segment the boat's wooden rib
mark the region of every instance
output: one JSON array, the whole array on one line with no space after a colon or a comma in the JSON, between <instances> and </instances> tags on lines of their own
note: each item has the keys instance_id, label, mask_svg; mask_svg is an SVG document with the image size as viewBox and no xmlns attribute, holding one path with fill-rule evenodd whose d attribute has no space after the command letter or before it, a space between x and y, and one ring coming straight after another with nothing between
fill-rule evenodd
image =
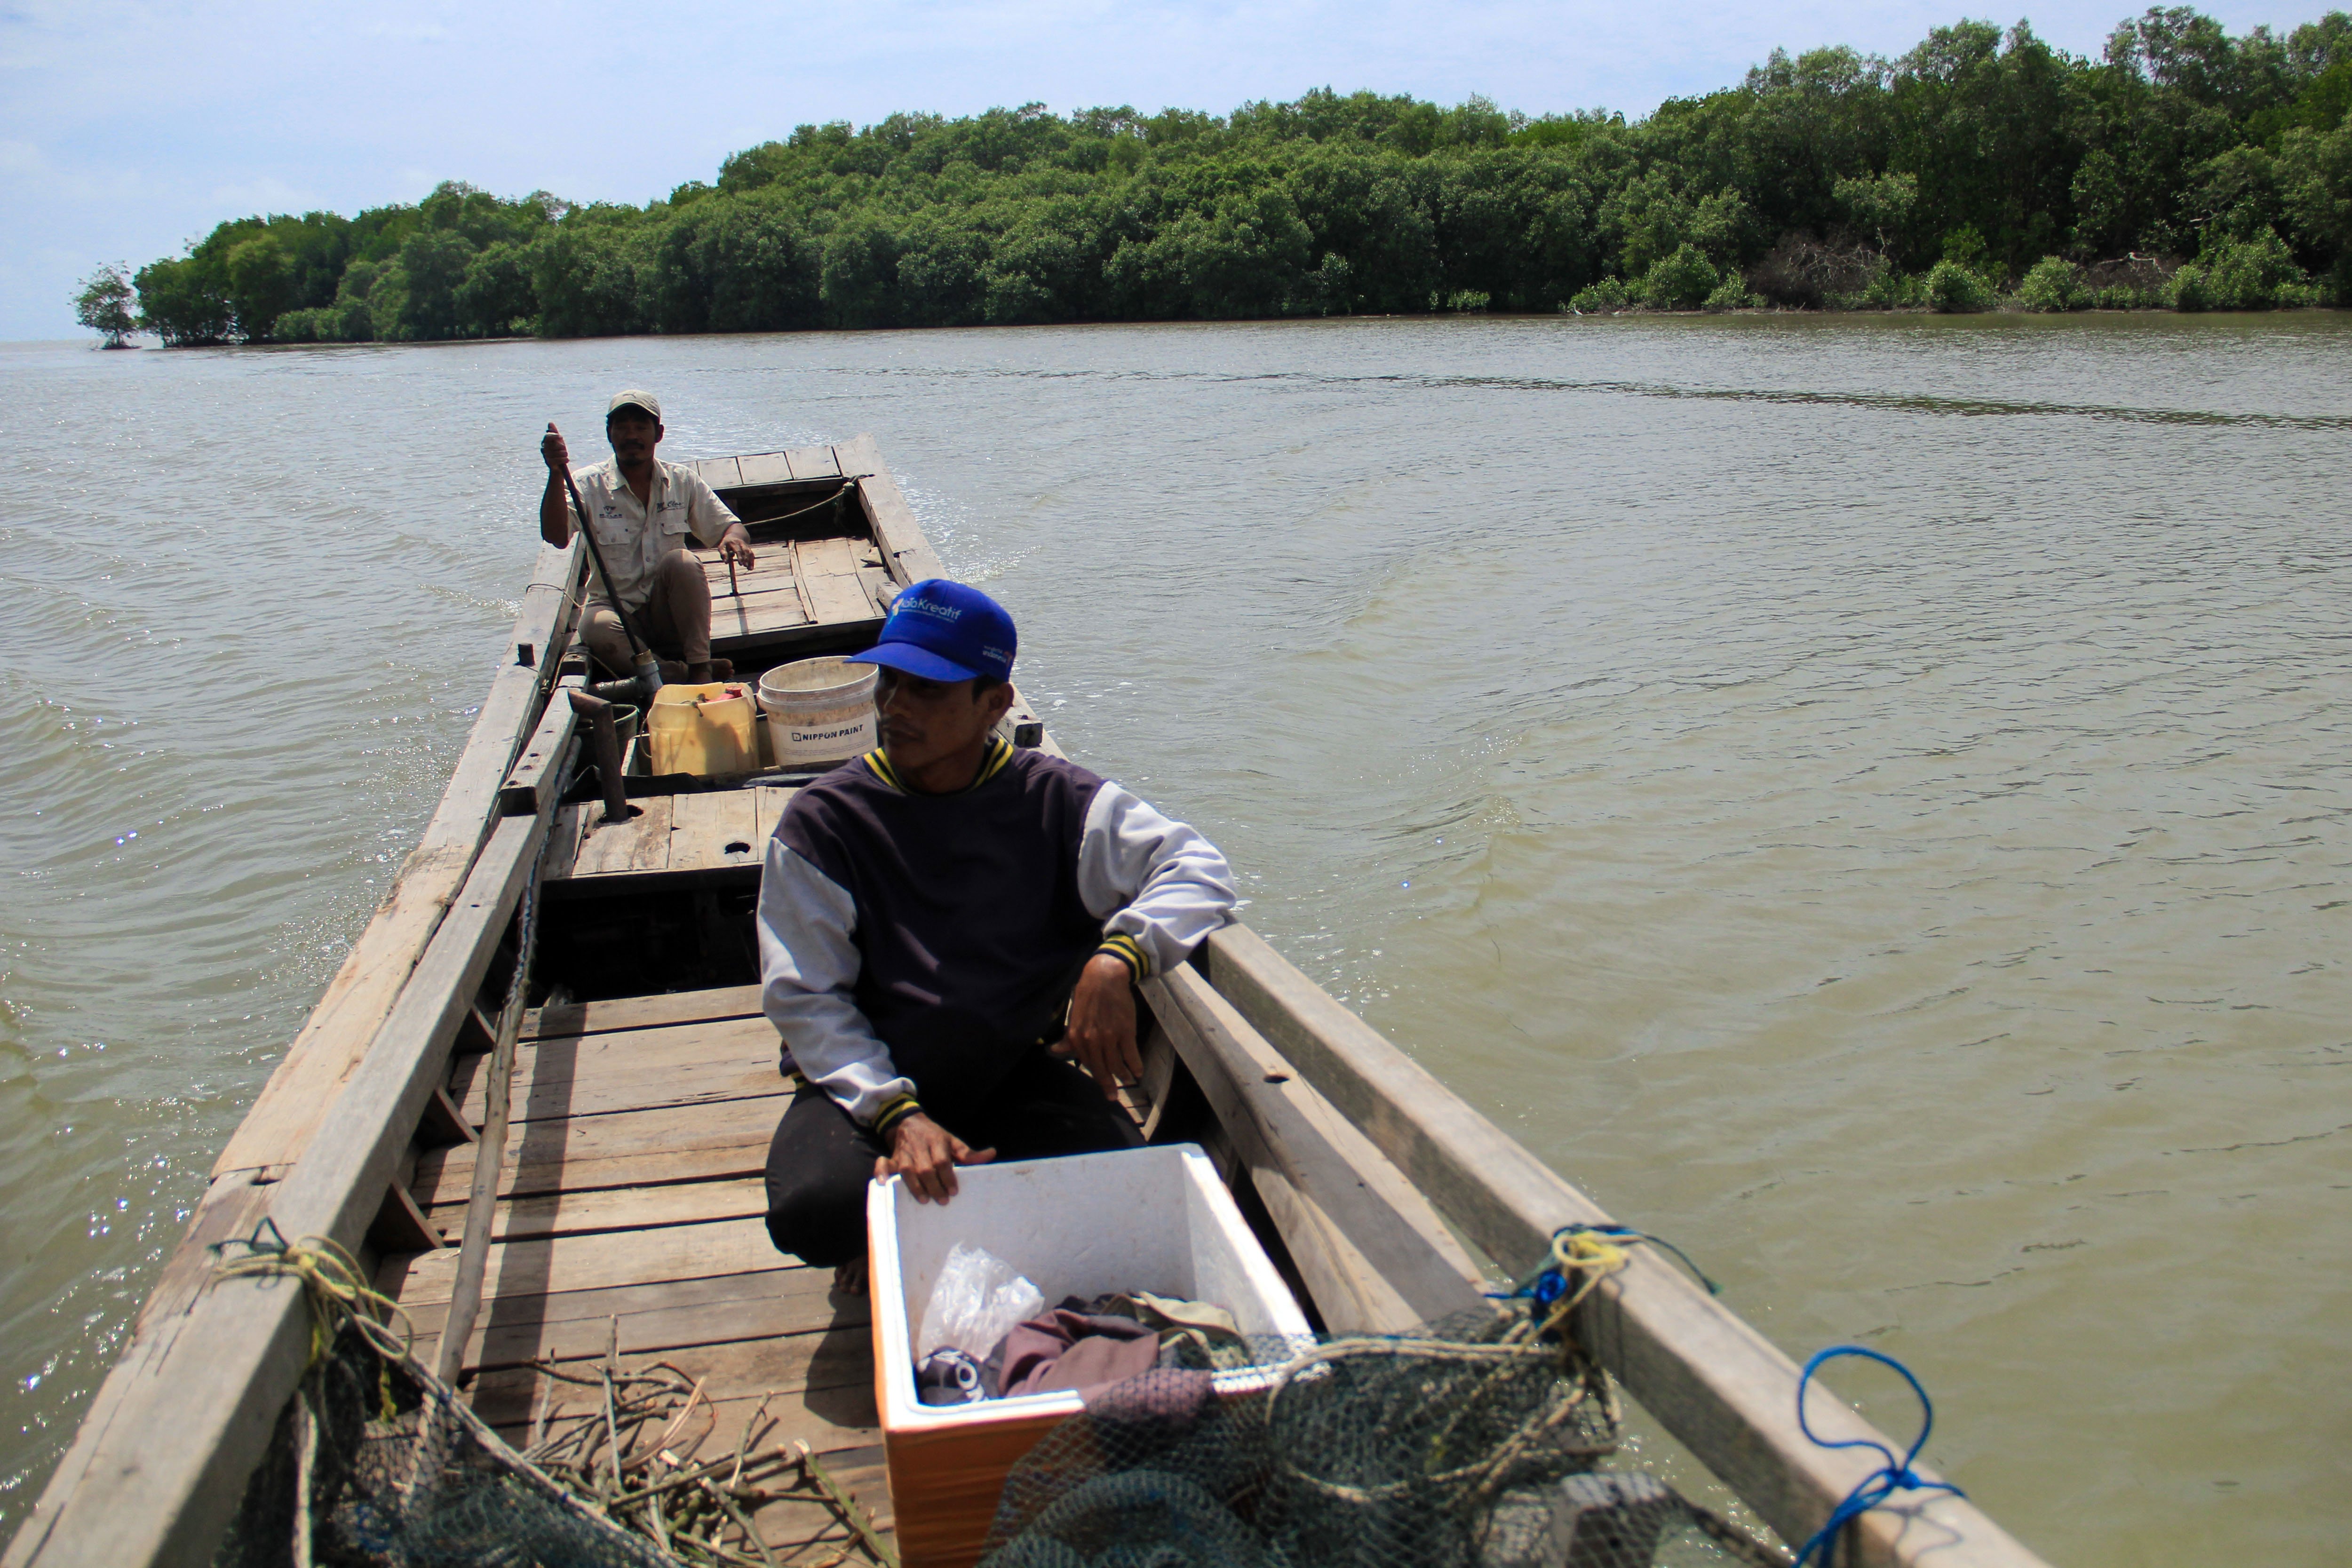
<instances>
[{"instance_id":1,"label":"boat's wooden rib","mask_svg":"<svg viewBox=\"0 0 2352 1568\"><path fill-rule=\"evenodd\" d=\"M209 1244L253 1234L257 1224L363 1247L378 1285L400 1300L428 1366L478 1302L459 1358L477 1410L516 1439L580 1391L548 1364L661 1357L707 1383L706 1444L730 1446L765 1397L766 1443L805 1437L887 1529L895 1517L876 1439L868 1304L769 1244L762 1173L771 1134L792 1098L752 983L741 931L750 889L790 784L632 780L637 816L605 825L601 804L563 805L577 731L556 688L579 565L570 551L543 551L504 664L425 837L235 1138L86 1420L0 1568L206 1563L306 1359L308 1312L290 1281L216 1280ZM1483 1260L1524 1268L1560 1224L1607 1216L1242 926L1214 935L1191 967L1150 982L1147 1080L1122 1099L1154 1139L1200 1137L1266 1221L1264 1234L1328 1326L1395 1331L1475 1300ZM1798 1434L1790 1361L1661 1260L1640 1252L1580 1310L1578 1331L1654 1417L1789 1539L1809 1534L1867 1467ZM762 560L719 605L719 648L767 660L858 647L899 587L943 573L869 437L837 445L705 460L697 467L750 521ZM690 990L552 1003L524 1016L493 1203L479 1206L480 1290L456 1251L482 1144L485 994L543 841L549 908L574 920L680 920L706 965ZM1949 1568L2026 1568L2037 1561L1967 1501L1944 1498L1867 1513L1847 1532L1845 1562ZM760 1510L759 1531L777 1562L830 1560L845 1535L829 1509L786 1500ZM1809 1412L1824 1433L1870 1435L1858 1415L1822 1394ZM1055 748L1032 710L1018 701L1003 731L1017 744ZM658 991L668 973L631 987L599 973L583 989Z\"/></svg>"}]
</instances>

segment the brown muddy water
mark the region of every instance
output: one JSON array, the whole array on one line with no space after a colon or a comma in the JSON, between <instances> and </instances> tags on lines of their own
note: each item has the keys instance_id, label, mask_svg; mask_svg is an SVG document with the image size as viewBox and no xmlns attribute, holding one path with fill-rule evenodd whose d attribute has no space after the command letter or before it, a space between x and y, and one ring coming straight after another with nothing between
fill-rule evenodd
<instances>
[{"instance_id":1,"label":"brown muddy water","mask_svg":"<svg viewBox=\"0 0 2352 1568\"><path fill-rule=\"evenodd\" d=\"M949 565L1006 600L1023 627L1022 683L1075 754L1211 831L1241 868L1255 925L1618 1216L1676 1240L1790 1354L1858 1339L1910 1363L1938 1401L1931 1458L2032 1546L2067 1565L2335 1562L2352 1531L2352 971L2351 318L2279 318L1453 320L107 354L52 344L0 347L0 424L15 454L0 520L0 1531L22 1519L238 1118L430 813L501 644L534 544L538 431L550 417L590 439L614 387L655 387L678 458L876 434ZM1832 1380L1892 1430L1915 1421L1893 1385L1855 1372Z\"/></svg>"}]
</instances>

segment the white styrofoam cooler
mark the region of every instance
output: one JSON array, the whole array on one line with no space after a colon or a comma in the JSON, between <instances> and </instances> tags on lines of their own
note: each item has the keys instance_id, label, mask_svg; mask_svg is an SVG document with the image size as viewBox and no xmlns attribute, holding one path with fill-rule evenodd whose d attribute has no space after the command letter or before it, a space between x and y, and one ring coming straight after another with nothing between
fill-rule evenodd
<instances>
[{"instance_id":1,"label":"white styrofoam cooler","mask_svg":"<svg viewBox=\"0 0 2352 1568\"><path fill-rule=\"evenodd\" d=\"M954 1243L982 1247L1034 1283L1047 1303L1132 1289L1225 1307L1244 1336L1284 1335L1307 1343L1312 1333L1299 1308L1245 1223L1210 1161L1196 1145L1180 1144L958 1169L960 1194L946 1205L920 1204L897 1177L869 1186L868 1217L877 1388L886 1433L982 1426L1079 1413L1085 1406L1076 1391L1057 1391L961 1405L926 1406L917 1397L910 1348L939 1271ZM1248 1370L1215 1374L1220 1390L1256 1386L1267 1374Z\"/></svg>"},{"instance_id":2,"label":"white styrofoam cooler","mask_svg":"<svg viewBox=\"0 0 2352 1568\"><path fill-rule=\"evenodd\" d=\"M1007 1472L1058 1424L1086 1408L1077 1391L1059 1391L948 1406L922 1405L914 1384L910 1343L947 1253L958 1242L983 1248L1033 1281L1047 1303L1130 1289L1224 1306L1244 1333L1310 1340L1305 1319L1203 1153L1194 1145L1172 1145L960 1169L960 1194L945 1205L919 1204L897 1177L869 1185L867 1209L875 1376L902 1568L968 1568L980 1557ZM1224 1394L1262 1387L1276 1374L1269 1367L1213 1373L1213 1388Z\"/></svg>"}]
</instances>

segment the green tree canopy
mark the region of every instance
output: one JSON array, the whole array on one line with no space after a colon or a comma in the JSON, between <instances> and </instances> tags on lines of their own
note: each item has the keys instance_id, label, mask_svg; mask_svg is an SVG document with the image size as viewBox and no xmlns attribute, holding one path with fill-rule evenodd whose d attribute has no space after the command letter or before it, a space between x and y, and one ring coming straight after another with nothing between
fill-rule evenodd
<instances>
[{"instance_id":1,"label":"green tree canopy","mask_svg":"<svg viewBox=\"0 0 2352 1568\"><path fill-rule=\"evenodd\" d=\"M1772 55L1732 88L1664 104L1639 121L1595 109L1528 116L1475 97L1455 106L1326 88L1214 114L1105 105L1060 116L1035 103L955 119L904 112L870 125L803 124L642 206L568 204L542 191L511 201L453 181L412 205L236 219L135 279L144 321L172 343L709 331L1424 310L1482 298L1498 310L1551 310L1579 299L1722 306L1758 291L1780 301L1971 304L2055 258L2078 269L2085 299L2179 301L2162 279L2194 261L2208 300L2352 298L2352 17L2336 11L2281 36L2261 26L2237 37L2192 8L2173 5L2120 23L2098 57L2073 57L2018 26L1958 21L1893 59L1835 47Z\"/></svg>"},{"instance_id":2,"label":"green tree canopy","mask_svg":"<svg viewBox=\"0 0 2352 1568\"><path fill-rule=\"evenodd\" d=\"M118 265L101 266L84 279L74 300L78 323L105 336L107 348L122 348L128 336L138 330L134 288L127 270Z\"/></svg>"}]
</instances>

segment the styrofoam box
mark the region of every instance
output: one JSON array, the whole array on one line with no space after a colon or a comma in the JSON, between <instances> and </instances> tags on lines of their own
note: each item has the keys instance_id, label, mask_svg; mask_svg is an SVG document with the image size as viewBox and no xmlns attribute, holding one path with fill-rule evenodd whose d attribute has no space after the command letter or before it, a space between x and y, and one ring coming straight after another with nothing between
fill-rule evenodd
<instances>
[{"instance_id":1,"label":"styrofoam box","mask_svg":"<svg viewBox=\"0 0 2352 1568\"><path fill-rule=\"evenodd\" d=\"M869 1186L868 1215L877 1405L882 1418L899 1550L907 1568L950 1568L976 1560L1005 1473L1052 1426L1086 1408L1076 1391L1060 1391L950 1406L924 1406L916 1395L911 1347L939 1270L957 1242L989 1251L1034 1284L1048 1304L1129 1289L1223 1306L1244 1334L1312 1338L1304 1316L1200 1148L1181 1144L959 1169L959 1194L944 1205L919 1203L897 1177ZM1213 1387L1229 1394L1265 1385L1268 1372L1245 1370L1213 1374Z\"/></svg>"}]
</instances>

